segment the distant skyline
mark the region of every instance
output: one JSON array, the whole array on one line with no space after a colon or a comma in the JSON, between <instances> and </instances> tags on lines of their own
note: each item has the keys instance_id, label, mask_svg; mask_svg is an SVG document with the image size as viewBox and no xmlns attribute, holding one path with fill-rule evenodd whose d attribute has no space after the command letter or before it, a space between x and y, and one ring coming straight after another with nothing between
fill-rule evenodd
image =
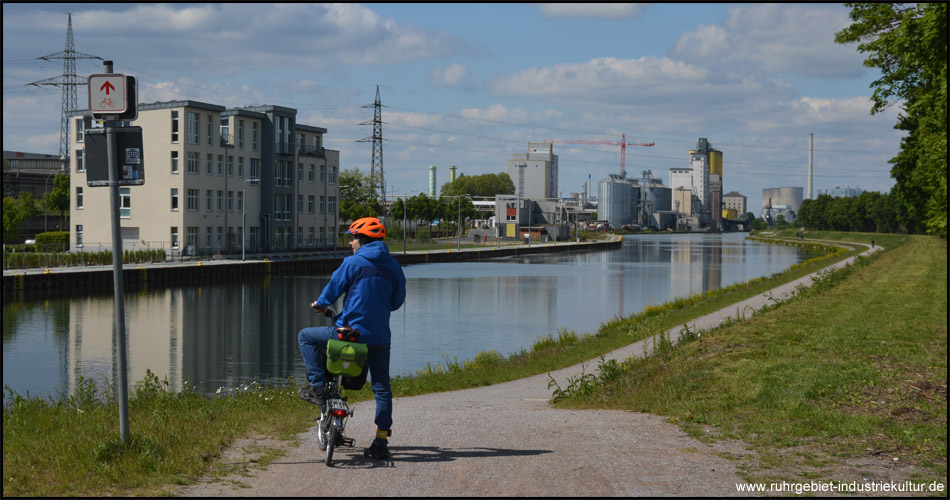
<instances>
[{"instance_id":1,"label":"distant skyline","mask_svg":"<svg viewBox=\"0 0 950 500\"><path fill-rule=\"evenodd\" d=\"M724 193L736 191L748 197L748 208L758 216L763 188L807 186L809 132L814 134L814 194L839 186L886 192L894 185L888 160L897 154L903 133L894 129L900 105L872 117L869 86L880 74L864 65L855 45L834 44L834 33L850 24L847 7L840 4L186 4L3 3L3 9L3 150L58 154L62 88L27 84L63 75L63 62L36 59L65 49L67 13L72 13L75 51L115 61L115 72L137 76L141 103L187 99L234 107L271 104L298 109L298 123L326 128L325 146L340 151L341 169L371 170L372 144L355 142L372 136L372 105L378 84L383 105L383 156L388 195L428 191L429 165L438 166L438 187L448 181L450 165L465 175L504 172L512 154L527 152L528 143L554 139L591 139L657 143L652 147L627 147L626 173L637 178L645 169L668 185L670 167L688 167L688 153L702 137L723 153ZM567 197L591 178L589 192L596 195L598 180L619 172L620 148L613 146L554 144L560 165L558 190ZM77 76L102 72L101 60L76 60ZM87 108L86 88L79 88L80 108Z\"/></svg>"}]
</instances>

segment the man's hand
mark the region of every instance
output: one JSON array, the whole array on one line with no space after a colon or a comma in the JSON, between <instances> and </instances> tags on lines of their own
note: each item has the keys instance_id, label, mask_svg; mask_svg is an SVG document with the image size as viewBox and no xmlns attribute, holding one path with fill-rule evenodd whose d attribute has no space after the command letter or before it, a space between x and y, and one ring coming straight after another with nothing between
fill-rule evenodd
<instances>
[{"instance_id":1,"label":"man's hand","mask_svg":"<svg viewBox=\"0 0 950 500\"><path fill-rule=\"evenodd\" d=\"M328 317L332 317L334 313L333 309L329 307L324 307L318 306L315 300L311 305L315 312L322 314Z\"/></svg>"}]
</instances>

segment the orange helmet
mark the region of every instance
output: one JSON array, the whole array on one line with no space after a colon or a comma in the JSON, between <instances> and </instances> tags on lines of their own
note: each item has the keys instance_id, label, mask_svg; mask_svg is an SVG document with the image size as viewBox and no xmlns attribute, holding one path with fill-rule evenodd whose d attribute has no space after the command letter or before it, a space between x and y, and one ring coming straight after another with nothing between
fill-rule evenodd
<instances>
[{"instance_id":1,"label":"orange helmet","mask_svg":"<svg viewBox=\"0 0 950 500\"><path fill-rule=\"evenodd\" d=\"M347 234L362 234L374 238L385 239L385 228L376 217L365 217L357 220L350 225L347 231Z\"/></svg>"}]
</instances>

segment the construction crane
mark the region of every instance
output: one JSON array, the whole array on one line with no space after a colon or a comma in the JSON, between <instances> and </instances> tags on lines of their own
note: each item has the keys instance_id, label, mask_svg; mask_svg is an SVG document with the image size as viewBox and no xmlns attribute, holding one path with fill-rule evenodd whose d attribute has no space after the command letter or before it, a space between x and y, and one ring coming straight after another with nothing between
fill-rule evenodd
<instances>
[{"instance_id":1,"label":"construction crane","mask_svg":"<svg viewBox=\"0 0 950 500\"><path fill-rule=\"evenodd\" d=\"M615 141L597 140L568 140L556 139L542 141L545 143L578 144L619 145L621 148L620 173L622 177L625 177L625 150L627 146L638 146L651 147L655 145L655 142L641 143L627 142L624 134L622 134L622 138L620 142Z\"/></svg>"}]
</instances>

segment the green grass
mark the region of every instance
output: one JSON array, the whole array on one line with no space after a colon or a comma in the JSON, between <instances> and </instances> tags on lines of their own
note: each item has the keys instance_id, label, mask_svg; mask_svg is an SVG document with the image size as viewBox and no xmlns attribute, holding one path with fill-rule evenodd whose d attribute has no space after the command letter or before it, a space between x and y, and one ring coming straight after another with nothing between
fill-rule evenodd
<instances>
[{"instance_id":1,"label":"green grass","mask_svg":"<svg viewBox=\"0 0 950 500\"><path fill-rule=\"evenodd\" d=\"M129 404L130 442L123 445L118 440L117 408L112 394L100 392L90 380L84 380L75 395L57 400L25 399L11 393L3 412L4 496L168 495L168 485L191 483L199 477L225 474L233 467L219 462L220 454L238 438L259 435L276 437L293 443L293 436L311 427L315 414L312 406L299 402L294 380L282 385L260 387L253 383L225 397L205 397L188 390L178 393L167 392L167 384L152 377L138 383ZM531 349L505 355L489 350L470 360L445 359L443 364L430 365L411 376L393 378L393 390L397 397L493 384L549 371L585 361L797 278L856 252L842 251L798 265L785 272L699 295L657 304L636 315L605 321L597 332L580 334L566 330L540 337ZM896 247L905 237L872 235L882 246ZM259 462L264 464L280 454L280 449L263 451ZM350 395L351 401L370 399L369 387Z\"/></svg>"},{"instance_id":2,"label":"green grass","mask_svg":"<svg viewBox=\"0 0 950 500\"><path fill-rule=\"evenodd\" d=\"M846 463L848 459L882 454L932 470L932 479L947 482L947 293L946 240L913 236L906 242L844 271L826 276L820 285L766 313L696 336L678 346L666 345L648 359L629 359L597 376L587 376L588 385L561 396L559 404L576 408L615 408L666 415L697 438L732 438L751 444L758 454L758 464L746 469L747 480L780 475L790 466L812 468L811 474L837 481L827 463ZM855 240L861 237L847 233L821 236ZM896 242L873 235L877 244L892 245Z\"/></svg>"}]
</instances>

